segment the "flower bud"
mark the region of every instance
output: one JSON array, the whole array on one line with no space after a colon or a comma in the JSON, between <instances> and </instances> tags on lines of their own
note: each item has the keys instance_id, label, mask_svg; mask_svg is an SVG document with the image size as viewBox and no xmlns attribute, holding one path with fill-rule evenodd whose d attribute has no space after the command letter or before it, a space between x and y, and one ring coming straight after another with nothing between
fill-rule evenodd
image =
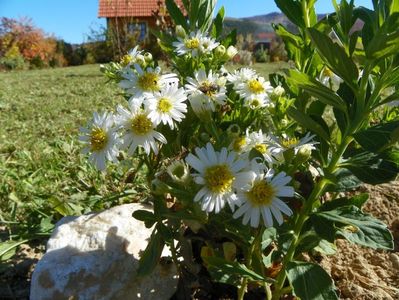
<instances>
[{"instance_id":1,"label":"flower bud","mask_svg":"<svg viewBox=\"0 0 399 300\"><path fill-rule=\"evenodd\" d=\"M230 46L227 48L227 52L226 53L229 59L232 59L238 52L238 51L234 46Z\"/></svg>"},{"instance_id":2,"label":"flower bud","mask_svg":"<svg viewBox=\"0 0 399 300\"><path fill-rule=\"evenodd\" d=\"M150 52L146 52L144 55L144 58L146 62L151 62L153 59L153 57L151 53Z\"/></svg>"},{"instance_id":3,"label":"flower bud","mask_svg":"<svg viewBox=\"0 0 399 300\"><path fill-rule=\"evenodd\" d=\"M141 66L144 66L146 62L145 63L145 59L143 55L140 54L136 56L136 58L135 62Z\"/></svg>"},{"instance_id":4,"label":"flower bud","mask_svg":"<svg viewBox=\"0 0 399 300\"><path fill-rule=\"evenodd\" d=\"M227 78L223 76L222 76L218 78L216 84L217 82L217 85L221 87L225 86L227 82Z\"/></svg>"},{"instance_id":5,"label":"flower bud","mask_svg":"<svg viewBox=\"0 0 399 300\"><path fill-rule=\"evenodd\" d=\"M279 85L278 87L277 85L277 87L273 89L273 94L278 97L280 97L284 95L285 93L285 92L284 88Z\"/></svg>"},{"instance_id":6,"label":"flower bud","mask_svg":"<svg viewBox=\"0 0 399 300\"><path fill-rule=\"evenodd\" d=\"M314 147L313 146L309 144L304 144L306 145L301 146L298 151L297 153L297 157L296 158L298 163L303 163L309 160L311 156L312 150Z\"/></svg>"},{"instance_id":7,"label":"flower bud","mask_svg":"<svg viewBox=\"0 0 399 300\"><path fill-rule=\"evenodd\" d=\"M226 48L222 45L218 45L220 46L216 47L215 51L215 55L216 57L220 57L224 56L225 52L226 54Z\"/></svg>"},{"instance_id":8,"label":"flower bud","mask_svg":"<svg viewBox=\"0 0 399 300\"><path fill-rule=\"evenodd\" d=\"M167 167L167 172L170 177L176 182L182 183L186 183L189 181L190 177L189 169L187 165L184 162L180 161L174 161L172 164Z\"/></svg>"},{"instance_id":9,"label":"flower bud","mask_svg":"<svg viewBox=\"0 0 399 300\"><path fill-rule=\"evenodd\" d=\"M229 126L227 130L228 135L234 137L238 137L240 134L241 133L241 129L239 125L237 124L233 124Z\"/></svg>"},{"instance_id":10,"label":"flower bud","mask_svg":"<svg viewBox=\"0 0 399 300\"><path fill-rule=\"evenodd\" d=\"M175 30L177 37L184 38L186 37L186 32L184 28L180 25L177 25Z\"/></svg>"}]
</instances>

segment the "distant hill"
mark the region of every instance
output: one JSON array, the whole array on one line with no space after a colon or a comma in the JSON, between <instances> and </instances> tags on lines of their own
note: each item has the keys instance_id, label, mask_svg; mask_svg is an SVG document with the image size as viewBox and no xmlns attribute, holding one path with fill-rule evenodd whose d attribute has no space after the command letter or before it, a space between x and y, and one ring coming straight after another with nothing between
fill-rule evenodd
<instances>
[{"instance_id":1,"label":"distant hill","mask_svg":"<svg viewBox=\"0 0 399 300\"><path fill-rule=\"evenodd\" d=\"M233 29L237 29L237 33L244 35L251 34L257 39L265 39L263 38L270 39L273 35L274 31L272 27L272 23L278 24L282 24L286 26L291 30L295 29L295 28L285 15L281 13L274 12L264 15L260 15L251 17L239 18L231 18L227 17L225 20L225 25L227 32Z\"/></svg>"}]
</instances>

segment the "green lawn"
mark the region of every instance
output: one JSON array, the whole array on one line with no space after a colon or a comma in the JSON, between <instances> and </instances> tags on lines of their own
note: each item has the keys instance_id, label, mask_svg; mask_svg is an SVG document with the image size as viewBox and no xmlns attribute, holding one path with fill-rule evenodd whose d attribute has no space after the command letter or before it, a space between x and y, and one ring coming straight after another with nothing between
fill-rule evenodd
<instances>
[{"instance_id":1,"label":"green lawn","mask_svg":"<svg viewBox=\"0 0 399 300\"><path fill-rule=\"evenodd\" d=\"M17 223L14 232L29 234L33 231L43 232L43 228L26 228L24 224L31 226L42 222L42 225L59 218L63 215L83 213L93 209L100 209L124 201L132 201L132 196L136 199L143 196L144 187L139 183L131 181L132 176L126 175L129 164L120 170L112 169L106 175L100 174L86 162L85 158L80 155L80 146L77 140L79 129L91 118L92 112L115 108L116 103L124 101L117 86L111 83L107 84L104 76L100 73L98 65L86 65L86 66L4 73L0 74L0 222L8 224ZM252 66L264 75L286 66L283 62L279 64L257 64ZM125 189L130 189L130 196L120 198L114 194L123 193Z\"/></svg>"}]
</instances>

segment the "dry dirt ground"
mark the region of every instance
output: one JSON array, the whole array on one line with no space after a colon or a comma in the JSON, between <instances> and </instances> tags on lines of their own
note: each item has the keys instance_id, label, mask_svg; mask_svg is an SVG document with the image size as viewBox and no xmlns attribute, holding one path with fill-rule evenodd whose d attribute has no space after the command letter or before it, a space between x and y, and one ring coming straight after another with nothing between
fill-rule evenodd
<instances>
[{"instance_id":1,"label":"dry dirt ground","mask_svg":"<svg viewBox=\"0 0 399 300\"><path fill-rule=\"evenodd\" d=\"M363 210L373 215L388 225L394 236L396 248L392 251L377 251L350 244L342 239L337 241L338 250L335 256L322 258L321 264L332 276L339 290L341 300L399 300L399 181L377 186L364 186L358 192L368 192L371 198ZM19 250L18 255L10 262L10 266L4 270L0 270L0 300L23 300L28 299L30 279L34 266L43 253L44 249L43 245L23 245Z\"/></svg>"}]
</instances>

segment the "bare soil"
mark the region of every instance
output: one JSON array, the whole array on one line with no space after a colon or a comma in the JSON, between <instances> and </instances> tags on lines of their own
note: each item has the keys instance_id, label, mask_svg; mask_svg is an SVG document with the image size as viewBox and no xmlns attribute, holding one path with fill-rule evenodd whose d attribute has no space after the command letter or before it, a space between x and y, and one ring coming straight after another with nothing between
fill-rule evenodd
<instances>
[{"instance_id":1,"label":"bare soil","mask_svg":"<svg viewBox=\"0 0 399 300\"><path fill-rule=\"evenodd\" d=\"M371 198L365 206L364 210L387 224L395 239L395 248L391 251L378 251L354 245L342 240L337 241L338 252L335 256L323 257L320 263L331 275L339 291L341 300L399 300L399 181L377 186L364 185L358 192L368 192ZM0 299L24 300L29 298L30 278L35 265L44 253L44 247L41 243L27 245L22 245L17 254L7 265L0 269Z\"/></svg>"}]
</instances>

